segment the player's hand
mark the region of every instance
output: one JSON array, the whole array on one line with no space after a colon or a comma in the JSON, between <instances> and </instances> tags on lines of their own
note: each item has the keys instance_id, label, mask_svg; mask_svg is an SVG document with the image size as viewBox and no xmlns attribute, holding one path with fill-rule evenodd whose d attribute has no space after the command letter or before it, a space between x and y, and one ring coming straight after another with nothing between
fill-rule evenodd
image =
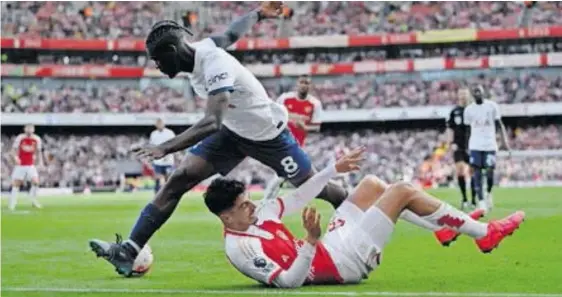
<instances>
[{"instance_id":1,"label":"player's hand","mask_svg":"<svg viewBox=\"0 0 562 297\"><path fill-rule=\"evenodd\" d=\"M131 150L134 155L138 158L145 161L150 161L164 157L165 155L164 151L157 147L158 146L149 145L148 146L142 147L135 147Z\"/></svg>"},{"instance_id":2,"label":"player's hand","mask_svg":"<svg viewBox=\"0 0 562 297\"><path fill-rule=\"evenodd\" d=\"M353 150L349 153L338 159L335 165L337 173L345 173L358 170L360 169L359 163L361 163L364 159L363 153L365 152L365 147L361 147Z\"/></svg>"},{"instance_id":3,"label":"player's hand","mask_svg":"<svg viewBox=\"0 0 562 297\"><path fill-rule=\"evenodd\" d=\"M260 14L262 18L274 18L278 17L282 14L283 10L283 2L281 1L263 1L260 6L259 11Z\"/></svg>"},{"instance_id":4,"label":"player's hand","mask_svg":"<svg viewBox=\"0 0 562 297\"><path fill-rule=\"evenodd\" d=\"M458 147L457 144L454 143L449 146L450 148L453 152L457 151Z\"/></svg>"},{"instance_id":5,"label":"player's hand","mask_svg":"<svg viewBox=\"0 0 562 297\"><path fill-rule=\"evenodd\" d=\"M312 245L316 245L321 236L321 232L320 221L321 217L314 207L307 207L303 209L302 215L303 225L307 232L306 241Z\"/></svg>"}]
</instances>

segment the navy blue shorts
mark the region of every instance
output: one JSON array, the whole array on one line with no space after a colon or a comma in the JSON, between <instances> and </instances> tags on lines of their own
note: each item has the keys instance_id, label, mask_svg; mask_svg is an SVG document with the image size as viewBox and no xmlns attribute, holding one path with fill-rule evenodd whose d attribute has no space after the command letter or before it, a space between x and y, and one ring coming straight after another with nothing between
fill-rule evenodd
<instances>
[{"instance_id":1,"label":"navy blue shorts","mask_svg":"<svg viewBox=\"0 0 562 297\"><path fill-rule=\"evenodd\" d=\"M190 149L190 153L199 156L212 164L217 172L226 175L248 156L275 170L278 176L284 177L293 182L298 182L303 180L311 172L312 168L311 162L307 155L298 144L287 128L274 139L265 141L254 141L246 139L223 127L219 131L203 140L199 143Z\"/></svg>"},{"instance_id":2,"label":"navy blue shorts","mask_svg":"<svg viewBox=\"0 0 562 297\"><path fill-rule=\"evenodd\" d=\"M153 169L155 174L159 175L168 176L173 170L173 166L169 165L159 165L153 164Z\"/></svg>"},{"instance_id":3,"label":"navy blue shorts","mask_svg":"<svg viewBox=\"0 0 562 297\"><path fill-rule=\"evenodd\" d=\"M473 167L480 168L495 168L496 162L496 152L494 151L481 151L471 150L470 153L470 163Z\"/></svg>"}]
</instances>

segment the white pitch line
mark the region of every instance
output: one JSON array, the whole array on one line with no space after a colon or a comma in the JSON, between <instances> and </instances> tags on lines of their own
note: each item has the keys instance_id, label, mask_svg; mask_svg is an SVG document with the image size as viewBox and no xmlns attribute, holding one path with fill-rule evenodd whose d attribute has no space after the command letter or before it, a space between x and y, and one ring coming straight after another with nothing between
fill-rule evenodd
<instances>
[{"instance_id":1,"label":"white pitch line","mask_svg":"<svg viewBox=\"0 0 562 297\"><path fill-rule=\"evenodd\" d=\"M225 294L246 295L279 295L302 296L324 295L331 296L381 296L404 297L426 296L431 297L562 297L562 293L511 293L507 292L503 293L485 292L371 292L333 291L303 291L270 289L262 290L200 290L178 289L122 289L100 288L44 288L22 287L5 287L0 291L9 292L28 292L69 293L108 293L131 294L172 294L195 295L221 295Z\"/></svg>"}]
</instances>

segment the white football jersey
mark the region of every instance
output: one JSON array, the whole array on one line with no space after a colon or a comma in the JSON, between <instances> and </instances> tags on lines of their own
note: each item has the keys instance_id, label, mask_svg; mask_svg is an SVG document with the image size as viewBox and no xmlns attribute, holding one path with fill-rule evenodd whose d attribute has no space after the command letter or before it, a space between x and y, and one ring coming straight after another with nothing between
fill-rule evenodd
<instances>
[{"instance_id":1,"label":"white football jersey","mask_svg":"<svg viewBox=\"0 0 562 297\"><path fill-rule=\"evenodd\" d=\"M497 151L498 147L496 139L496 130L495 121L501 119L501 115L498 104L493 101L485 99L482 104L472 103L465 108L464 115L464 120L465 124L470 126L469 150L484 151Z\"/></svg>"},{"instance_id":2,"label":"white football jersey","mask_svg":"<svg viewBox=\"0 0 562 297\"><path fill-rule=\"evenodd\" d=\"M157 130L157 129L152 132L150 136L150 145L159 145L175 137L175 133L171 130L165 127L162 131ZM161 166L169 166L174 165L174 156L171 154L169 154L160 159L153 160L153 164Z\"/></svg>"},{"instance_id":3,"label":"white football jersey","mask_svg":"<svg viewBox=\"0 0 562 297\"><path fill-rule=\"evenodd\" d=\"M207 38L189 45L196 50L193 72L187 74L197 95L206 100L211 95L224 91L231 91L229 106L223 118L223 125L240 136L250 140L261 141L270 140L276 137L285 129L288 119L288 114L285 108L269 98L264 88L254 75L231 55L216 45L212 39Z\"/></svg>"}]
</instances>

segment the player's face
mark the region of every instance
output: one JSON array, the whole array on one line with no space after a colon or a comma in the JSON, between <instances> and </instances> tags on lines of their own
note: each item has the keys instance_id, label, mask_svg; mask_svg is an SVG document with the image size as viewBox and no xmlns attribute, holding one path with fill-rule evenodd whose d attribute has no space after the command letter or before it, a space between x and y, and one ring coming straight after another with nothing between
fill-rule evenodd
<instances>
[{"instance_id":1,"label":"player's face","mask_svg":"<svg viewBox=\"0 0 562 297\"><path fill-rule=\"evenodd\" d=\"M35 132L34 127L33 125L26 125L24 129L24 132L27 134L33 134Z\"/></svg>"},{"instance_id":2,"label":"player's face","mask_svg":"<svg viewBox=\"0 0 562 297\"><path fill-rule=\"evenodd\" d=\"M249 193L245 192L239 196L235 202L233 207L229 210L227 214L229 223L239 226L248 226L255 223L257 221L257 217L255 215L255 211L256 207L254 203L250 200Z\"/></svg>"},{"instance_id":3,"label":"player's face","mask_svg":"<svg viewBox=\"0 0 562 297\"><path fill-rule=\"evenodd\" d=\"M164 128L164 124L162 120L157 120L156 125L155 123L156 128L160 130Z\"/></svg>"},{"instance_id":4,"label":"player's face","mask_svg":"<svg viewBox=\"0 0 562 297\"><path fill-rule=\"evenodd\" d=\"M458 91L458 104L461 106L466 106L468 102L470 97L470 93L468 89L462 89Z\"/></svg>"},{"instance_id":5,"label":"player's face","mask_svg":"<svg viewBox=\"0 0 562 297\"><path fill-rule=\"evenodd\" d=\"M309 90L310 90L311 82L310 78L302 77L298 79L297 86L297 90L299 94L303 94L304 95L308 94Z\"/></svg>"}]
</instances>

